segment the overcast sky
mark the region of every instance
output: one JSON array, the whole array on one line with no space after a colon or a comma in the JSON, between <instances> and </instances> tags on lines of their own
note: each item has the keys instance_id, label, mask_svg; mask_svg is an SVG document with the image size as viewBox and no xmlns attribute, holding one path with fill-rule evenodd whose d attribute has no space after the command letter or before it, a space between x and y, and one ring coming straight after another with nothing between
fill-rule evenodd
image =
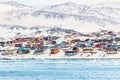
<instances>
[{"instance_id":1,"label":"overcast sky","mask_svg":"<svg viewBox=\"0 0 120 80\"><path fill-rule=\"evenodd\" d=\"M34 5L38 5L41 6L39 5L43 6L46 5L44 6L48 5L61 4L59 3L71 2L79 4L91 4L105 2L120 2L120 0L12 0L13 1L15 1L23 3L29 5L36 6ZM7 1L11 1L11 0L0 0L0 2Z\"/></svg>"}]
</instances>

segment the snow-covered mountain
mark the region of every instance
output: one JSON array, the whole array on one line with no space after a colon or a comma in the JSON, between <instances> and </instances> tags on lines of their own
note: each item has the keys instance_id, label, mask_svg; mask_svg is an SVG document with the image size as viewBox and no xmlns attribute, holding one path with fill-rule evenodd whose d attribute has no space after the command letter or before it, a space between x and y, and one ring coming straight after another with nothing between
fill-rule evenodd
<instances>
[{"instance_id":1,"label":"snow-covered mountain","mask_svg":"<svg viewBox=\"0 0 120 80\"><path fill-rule=\"evenodd\" d=\"M28 32L30 36L31 34L34 35L36 32L41 33L51 28L57 28L58 31L59 27L61 29L69 30L68 33L71 29L72 30L83 33L95 32L101 29L105 29L117 31L120 31L120 15L119 17L120 11L120 3L114 3L116 2L110 3L111 2L105 3L96 4L88 5L81 5L75 4L70 2L57 5L48 6L40 8L41 7L36 7L28 6L17 2L11 1L7 1L9 2L0 2L0 29L4 28L12 31L15 32L16 35L21 34L26 34L26 32ZM4 26L7 26L7 28L6 27ZM17 28L16 26L17 24ZM33 30L34 32L32 32ZM33 34L31 33L35 33Z\"/></svg>"}]
</instances>

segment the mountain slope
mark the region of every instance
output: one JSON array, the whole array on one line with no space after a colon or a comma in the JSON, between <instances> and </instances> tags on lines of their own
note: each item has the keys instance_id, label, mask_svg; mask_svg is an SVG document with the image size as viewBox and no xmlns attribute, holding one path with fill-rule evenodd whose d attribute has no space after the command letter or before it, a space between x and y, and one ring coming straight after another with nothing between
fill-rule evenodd
<instances>
[{"instance_id":1,"label":"mountain slope","mask_svg":"<svg viewBox=\"0 0 120 80\"><path fill-rule=\"evenodd\" d=\"M52 28L58 28L57 30L60 28L67 30L71 29L76 31L78 32L87 33L99 31L101 29L105 29L117 31L120 31L120 15L119 17L120 9L120 4L118 3L103 3L91 5L79 5L72 3L67 3L56 5L46 7L42 8L37 8L25 5L17 2L13 2L9 1L10 2L0 2L0 10L1 8L0 15L0 21L1 27L4 27L5 25L12 25L12 29L10 26L7 26L11 28L9 29L15 30L16 26L13 25L20 25L17 27L23 26L31 35L30 28L32 27L39 28L39 31L37 30L34 31L40 33L43 29L39 26L42 26ZM21 30L21 33L23 29L19 29L17 33L20 33ZM113 5L115 6L110 6ZM46 28L45 30L47 30ZM24 31L23 32L24 34Z\"/></svg>"}]
</instances>

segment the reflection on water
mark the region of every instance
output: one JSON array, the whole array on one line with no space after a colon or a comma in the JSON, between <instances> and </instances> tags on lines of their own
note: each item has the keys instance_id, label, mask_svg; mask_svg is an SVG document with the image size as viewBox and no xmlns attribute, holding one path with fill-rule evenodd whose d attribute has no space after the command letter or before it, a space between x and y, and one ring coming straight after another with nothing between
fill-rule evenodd
<instances>
[{"instance_id":1,"label":"reflection on water","mask_svg":"<svg viewBox=\"0 0 120 80\"><path fill-rule=\"evenodd\" d=\"M42 60L39 59L35 60L0 60L0 80L119 80L120 78L119 73L120 75L120 60L118 59L99 59L79 60Z\"/></svg>"}]
</instances>

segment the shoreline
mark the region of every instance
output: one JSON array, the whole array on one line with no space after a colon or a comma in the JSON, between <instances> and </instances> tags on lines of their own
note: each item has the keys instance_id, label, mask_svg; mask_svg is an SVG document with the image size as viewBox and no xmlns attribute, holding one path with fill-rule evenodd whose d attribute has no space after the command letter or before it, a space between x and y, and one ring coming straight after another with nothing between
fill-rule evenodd
<instances>
[{"instance_id":1,"label":"shoreline","mask_svg":"<svg viewBox=\"0 0 120 80\"><path fill-rule=\"evenodd\" d=\"M39 60L37 59L44 60L99 60L100 58L100 60L104 59L102 60L107 59L120 59L120 58L116 57L117 58L106 57L102 58L104 57L91 58L85 58L87 57L79 58L42 58L36 57L38 58L34 57L28 57L30 58L26 57L3 57L1 58L0 56L0 60Z\"/></svg>"},{"instance_id":2,"label":"shoreline","mask_svg":"<svg viewBox=\"0 0 120 80\"><path fill-rule=\"evenodd\" d=\"M93 59L91 60L100 59L120 59L120 53L116 54L112 54L102 53L102 52L91 55L90 53L84 54L86 53L80 53L76 55L70 56L66 56L65 57L64 52L60 52L57 54L51 54L47 53L36 55L31 54L33 53L28 54L24 54L20 55L21 54L13 55L0 55L0 60L12 60L16 59L23 60L32 60L36 59L47 60L88 60Z\"/></svg>"},{"instance_id":3,"label":"shoreline","mask_svg":"<svg viewBox=\"0 0 120 80\"><path fill-rule=\"evenodd\" d=\"M103 59L120 59L120 53L116 54L110 54L104 53L102 52L91 55L90 53L84 54L86 53L80 53L76 55L70 56L66 56L65 57L64 52L60 52L56 54L43 53L45 54L33 55L32 53L28 54L24 54L20 55L21 54L13 55L0 55L0 60L34 60L38 59L45 60L88 60Z\"/></svg>"}]
</instances>

